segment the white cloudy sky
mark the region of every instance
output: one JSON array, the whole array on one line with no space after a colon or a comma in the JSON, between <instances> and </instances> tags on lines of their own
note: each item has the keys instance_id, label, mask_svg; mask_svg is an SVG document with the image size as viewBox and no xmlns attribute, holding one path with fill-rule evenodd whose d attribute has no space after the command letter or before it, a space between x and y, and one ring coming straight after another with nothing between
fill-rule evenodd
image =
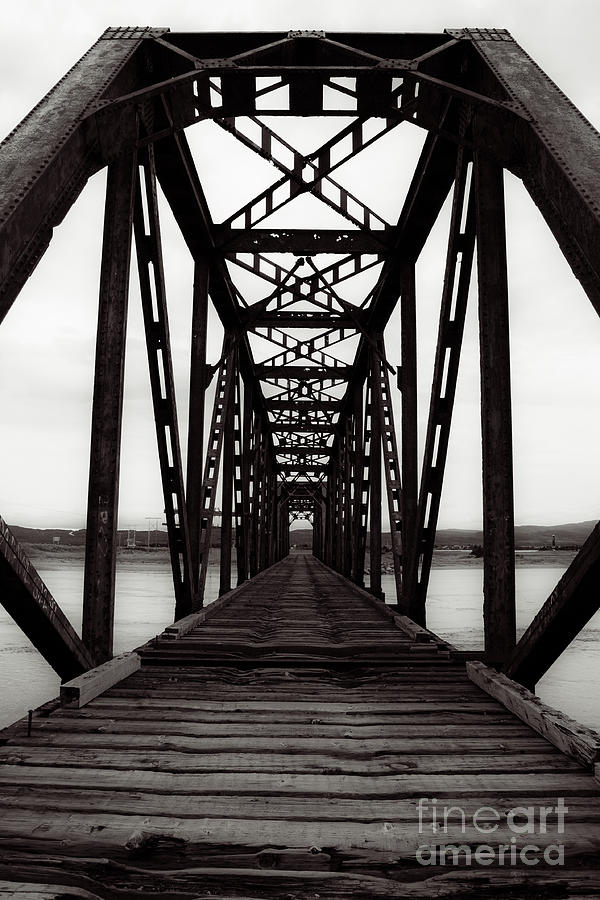
<instances>
[{"instance_id":1,"label":"white cloudy sky","mask_svg":"<svg viewBox=\"0 0 600 900\"><path fill-rule=\"evenodd\" d=\"M284 0L222 0L212 3L111 0L101 3L25 0L3 5L0 38L0 133L6 134L110 24L168 25L172 30L276 30L303 29L393 31L435 31L462 26L506 27L597 127L600 123L597 52L600 12L596 0L506 0L502 2L426 0L418 5L386 0L304 0L301 4ZM84 525L102 207L103 174L93 179L57 233L50 248L0 329L0 515L12 523L75 528ZM507 177L515 447L516 522L554 523L597 518L600 507L600 476L596 459L600 435L600 322L521 186ZM145 516L160 516L162 508L138 298L132 290L129 336L121 495L121 526L145 527ZM480 471L476 313L472 302L467 329L440 525L471 526L480 523ZM191 264L167 212L163 220L180 418L184 426ZM443 264L444 214L426 249L419 268L420 404L425 419ZM198 149L200 173L217 177L234 153L210 123L189 136ZM390 172L385 179L364 189L392 214ZM408 159L415 153L415 135L397 150ZM219 197L224 211L238 183L229 175L229 195ZM411 173L396 172L391 183L399 190ZM219 335L215 327L211 355L217 360ZM390 336L388 350L393 363L398 355ZM249 160L258 182L262 171Z\"/></svg>"}]
</instances>

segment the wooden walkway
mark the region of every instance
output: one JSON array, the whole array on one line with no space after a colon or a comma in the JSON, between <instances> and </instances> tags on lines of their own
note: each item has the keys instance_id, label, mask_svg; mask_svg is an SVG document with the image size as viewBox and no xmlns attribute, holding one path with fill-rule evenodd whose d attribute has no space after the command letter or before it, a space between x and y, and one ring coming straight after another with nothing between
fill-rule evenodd
<instances>
[{"instance_id":1,"label":"wooden walkway","mask_svg":"<svg viewBox=\"0 0 600 900\"><path fill-rule=\"evenodd\" d=\"M177 898L586 897L600 896L600 786L591 772L552 745L469 680L464 662L443 643L404 626L393 612L309 556L293 555L188 621L170 629L141 649L142 667L79 709L52 703L34 714L29 737L25 721L6 730L0 748L0 898ZM457 866L451 849L442 865L431 848L457 844ZM518 854L525 845L536 846L525 859ZM434 809L441 828L433 831Z\"/></svg>"}]
</instances>

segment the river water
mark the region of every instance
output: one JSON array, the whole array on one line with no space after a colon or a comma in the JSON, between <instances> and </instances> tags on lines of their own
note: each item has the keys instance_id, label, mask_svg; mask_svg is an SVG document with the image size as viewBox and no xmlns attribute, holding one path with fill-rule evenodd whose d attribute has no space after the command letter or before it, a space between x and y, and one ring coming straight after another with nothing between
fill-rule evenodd
<instances>
[{"instance_id":1,"label":"river water","mask_svg":"<svg viewBox=\"0 0 600 900\"><path fill-rule=\"evenodd\" d=\"M115 653L132 649L158 633L172 620L173 608L171 573L168 565L149 560L120 566L117 573L117 592L115 618ZM537 692L541 699L600 732L600 614L597 614L538 685ZM4 611L0 609L0 727L26 715L27 711L58 695L59 681L55 674ZM481 607L483 571L479 568L433 568L428 603L428 627L461 649L480 649L483 645L483 625ZM564 566L524 566L517 568L517 622L520 635L563 574ZM81 627L81 601L83 585L83 573L81 561L40 563L38 571L77 630ZM206 595L209 601L216 597L218 586L218 570L215 566L208 574ZM382 576L382 586L388 598L394 597L393 576Z\"/></svg>"}]
</instances>

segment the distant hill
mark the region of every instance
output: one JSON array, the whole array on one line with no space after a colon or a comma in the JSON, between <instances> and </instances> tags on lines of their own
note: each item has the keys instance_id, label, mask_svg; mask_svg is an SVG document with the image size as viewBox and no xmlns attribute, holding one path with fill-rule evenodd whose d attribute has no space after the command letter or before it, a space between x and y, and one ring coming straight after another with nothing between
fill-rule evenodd
<instances>
[{"instance_id":1,"label":"distant hill","mask_svg":"<svg viewBox=\"0 0 600 900\"><path fill-rule=\"evenodd\" d=\"M558 546L581 546L597 523L594 519L586 522L547 526L532 525L516 526L515 531L515 542L517 549L523 549L552 546L553 535ZM477 529L439 529L436 535L435 548L469 547L483 543L482 531ZM290 542L299 546L312 546L312 531L308 529L300 529L291 531ZM382 535L382 544L390 545L390 533Z\"/></svg>"},{"instance_id":2,"label":"distant hill","mask_svg":"<svg viewBox=\"0 0 600 900\"><path fill-rule=\"evenodd\" d=\"M581 546L597 523L593 520L584 522L549 526L529 525L515 527L515 541L517 549L551 547L554 535L557 545L564 547ZM14 525L11 529L19 541L34 544L52 544L55 537L59 537L59 544L67 546L85 546L85 529L72 530L64 529L39 529ZM482 543L482 531L475 529L442 529L437 532L435 544L436 548L469 547ZM290 543L304 549L312 548L312 529L293 529L290 534ZM150 546L167 546L167 532L162 530L156 531L150 530ZM147 546L147 530L135 531L136 546ZM212 536L212 546L220 546L220 527L214 526ZM128 532L120 529L119 534L120 545L126 547ZM383 545L390 545L390 533L382 535Z\"/></svg>"}]
</instances>

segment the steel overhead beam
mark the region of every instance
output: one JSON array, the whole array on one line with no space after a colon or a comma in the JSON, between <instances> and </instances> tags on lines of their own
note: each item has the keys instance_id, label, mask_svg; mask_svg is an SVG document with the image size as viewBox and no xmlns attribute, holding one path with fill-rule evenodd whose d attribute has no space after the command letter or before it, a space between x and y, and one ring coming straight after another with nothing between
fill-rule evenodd
<instances>
[{"instance_id":1,"label":"steel overhead beam","mask_svg":"<svg viewBox=\"0 0 600 900\"><path fill-rule=\"evenodd\" d=\"M322 330L327 329L356 330L356 320L346 314L342 313L338 316L328 312L294 311L266 312L254 318L251 309L247 311L247 318L251 324L250 326L253 331L264 328L299 329L317 329ZM365 315L362 310L357 309L356 319L361 323Z\"/></svg>"},{"instance_id":2,"label":"steel overhead beam","mask_svg":"<svg viewBox=\"0 0 600 900\"><path fill-rule=\"evenodd\" d=\"M307 401L300 399L296 402L292 401L282 401L266 399L266 408L268 412L294 411L300 414L308 412L314 412L335 413L340 411L340 402L333 402L329 403L320 401Z\"/></svg>"},{"instance_id":3,"label":"steel overhead beam","mask_svg":"<svg viewBox=\"0 0 600 900\"><path fill-rule=\"evenodd\" d=\"M306 425L298 422L294 423L283 423L271 422L271 432L276 435L280 433L303 433L305 432L334 433L335 426L325 423L317 423L310 425Z\"/></svg>"},{"instance_id":4,"label":"steel overhead beam","mask_svg":"<svg viewBox=\"0 0 600 900\"><path fill-rule=\"evenodd\" d=\"M317 474L322 474L324 470L324 465L306 465L302 463L297 465L290 463L284 463L282 464L276 464L276 470L280 473L298 473L302 476L310 473Z\"/></svg>"},{"instance_id":5,"label":"steel overhead beam","mask_svg":"<svg viewBox=\"0 0 600 900\"><path fill-rule=\"evenodd\" d=\"M275 454L278 455L297 454L299 456L318 456L318 457L331 455L331 448L326 445L318 446L314 447L302 445L275 445Z\"/></svg>"},{"instance_id":6,"label":"steel overhead beam","mask_svg":"<svg viewBox=\"0 0 600 900\"><path fill-rule=\"evenodd\" d=\"M256 375L260 380L275 379L314 380L348 380L353 367L348 365L330 366L319 365L315 366L308 366L282 365L272 366L259 364L255 366Z\"/></svg>"},{"instance_id":7,"label":"steel overhead beam","mask_svg":"<svg viewBox=\"0 0 600 900\"><path fill-rule=\"evenodd\" d=\"M95 665L95 661L54 599L14 535L4 521L0 517L0 603L64 682L90 669Z\"/></svg>"},{"instance_id":8,"label":"steel overhead beam","mask_svg":"<svg viewBox=\"0 0 600 900\"><path fill-rule=\"evenodd\" d=\"M501 123L488 116L480 133L478 144L519 176L541 212L575 274L582 284L596 310L600 315L600 180L598 176L598 160L600 152L600 139L596 130L551 80L522 49L507 32L490 34L478 29L462 29L450 34L468 39L496 82L521 112L523 117L515 121L511 155L498 155L506 146Z\"/></svg>"},{"instance_id":9,"label":"steel overhead beam","mask_svg":"<svg viewBox=\"0 0 600 900\"><path fill-rule=\"evenodd\" d=\"M287 230L263 228L239 229L216 225L214 230L216 247L228 256L237 253L292 253L300 256L313 255L322 253L333 254L359 253L364 254L380 254L390 248L391 229L383 229L366 232L350 228L341 230L311 229L293 229Z\"/></svg>"},{"instance_id":10,"label":"steel overhead beam","mask_svg":"<svg viewBox=\"0 0 600 900\"><path fill-rule=\"evenodd\" d=\"M146 83L149 74L138 50L145 39L163 34L165 29L131 28L127 35L109 28L90 49L7 137L0 148L0 300L0 322L4 318L17 295L49 245L53 230L62 220L92 174L102 166L98 133L85 118L111 92L120 94ZM130 119L130 145L135 148L135 116Z\"/></svg>"},{"instance_id":11,"label":"steel overhead beam","mask_svg":"<svg viewBox=\"0 0 600 900\"><path fill-rule=\"evenodd\" d=\"M341 58L348 64L350 59L372 67L382 60L410 60L439 49L448 42L448 33L403 33L313 32L280 31L276 32L211 32L187 33L170 32L164 37L169 44L182 49L198 59L219 59L235 57L234 62L239 66L253 64L268 54L270 63L284 62L287 49L300 41L313 43L320 38L326 38L327 42L323 49L327 54L321 61L325 66L331 63L333 53L330 42L337 42Z\"/></svg>"}]
</instances>

